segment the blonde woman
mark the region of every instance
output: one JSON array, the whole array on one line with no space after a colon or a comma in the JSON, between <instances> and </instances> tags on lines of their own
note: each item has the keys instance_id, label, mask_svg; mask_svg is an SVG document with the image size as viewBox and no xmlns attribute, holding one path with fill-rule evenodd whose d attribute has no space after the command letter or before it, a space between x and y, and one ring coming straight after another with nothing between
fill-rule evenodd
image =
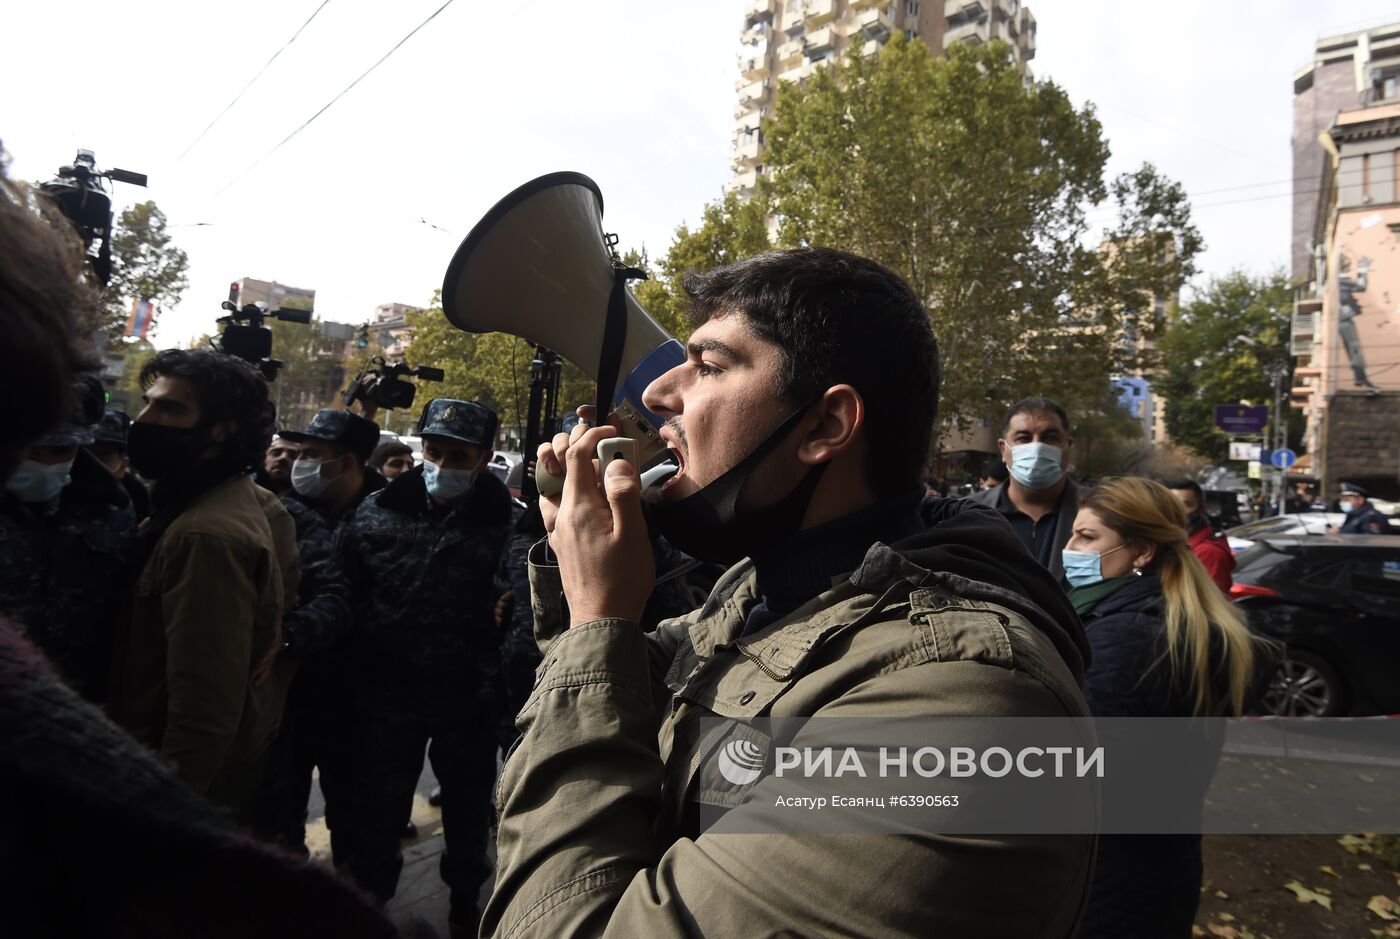
<instances>
[{"instance_id":1,"label":"blonde woman","mask_svg":"<svg viewBox=\"0 0 1400 939\"><path fill-rule=\"evenodd\" d=\"M1191 717L1241 714L1253 674L1254 644L1242 618L1217 587L1189 546L1186 511L1169 489L1148 479L1125 477L1104 482L1082 499L1063 558L1072 603L1084 622L1093 657L1084 679L1085 695L1094 716ZM1202 873L1199 835L1102 836L1094 884L1079 936L1189 937L1199 896ZM1199 812L1210 779L1208 774L1178 794ZM1104 801L1133 799L1133 793L1105 789Z\"/></svg>"}]
</instances>

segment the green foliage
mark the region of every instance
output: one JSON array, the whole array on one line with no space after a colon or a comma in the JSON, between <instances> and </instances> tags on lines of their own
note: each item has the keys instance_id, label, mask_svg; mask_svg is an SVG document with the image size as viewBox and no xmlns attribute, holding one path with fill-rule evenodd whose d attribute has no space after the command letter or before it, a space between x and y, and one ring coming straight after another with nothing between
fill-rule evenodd
<instances>
[{"instance_id":1,"label":"green foliage","mask_svg":"<svg viewBox=\"0 0 1400 939\"><path fill-rule=\"evenodd\" d=\"M1108 388L1089 407L1082 407L1072 415L1074 442L1072 456L1076 478L1086 482L1135 472L1147 455L1141 424L1119 403L1115 389Z\"/></svg>"},{"instance_id":2,"label":"green foliage","mask_svg":"<svg viewBox=\"0 0 1400 939\"><path fill-rule=\"evenodd\" d=\"M624 260L628 265L648 269L651 279L633 284L634 293L645 310L674 336L684 341L692 330L688 317L689 302L682 285L685 275L692 272L701 272L746 258L770 249L764 203L758 199L745 201L737 193L729 192L723 198L704 206L699 226L692 230L684 224L677 227L670 249L655 268L651 266L645 253L630 252Z\"/></svg>"},{"instance_id":3,"label":"green foliage","mask_svg":"<svg viewBox=\"0 0 1400 939\"><path fill-rule=\"evenodd\" d=\"M142 390L139 380L140 369L156 354L157 348L148 341L138 339L120 343L112 350L112 354L121 359L121 375L107 384L110 406L126 411L133 419L142 407Z\"/></svg>"},{"instance_id":4,"label":"green foliage","mask_svg":"<svg viewBox=\"0 0 1400 939\"><path fill-rule=\"evenodd\" d=\"M1200 247L1182 191L1147 166L1112 183L1122 216L1109 236L1124 243L1103 255L1084 246L1088 229L1085 208L1108 197L1103 172L1109 151L1092 105L1077 110L1061 88L1046 80L1027 85L1003 43L974 48L957 45L937 59L924 44L895 37L878 56L862 57L854 49L842 68L819 70L807 85L783 87L774 118L764 125L769 175L762 187L763 204L778 218L780 244L837 246L879 261L902 275L928 308L944 359L943 412L965 425L977 417L997 418L1012 401L1029 394L1049 394L1073 410L1096 408L1110 377L1130 357L1118 334L1125 312L1145 306L1144 289L1180 284Z\"/></svg>"},{"instance_id":5,"label":"green foliage","mask_svg":"<svg viewBox=\"0 0 1400 939\"><path fill-rule=\"evenodd\" d=\"M529 395L530 367L535 351L527 341L502 333L474 334L462 331L449 322L442 311L440 293L435 293L429 308L408 314L407 320L414 332L407 352L410 364L434 366L445 370L443 383L420 382L415 407L421 414L421 406L433 397L449 397L481 402L497 412L508 447L518 448L524 435ZM595 390L593 381L578 368L565 362L561 376L559 405L562 415L568 415L577 405L594 402Z\"/></svg>"},{"instance_id":6,"label":"green foliage","mask_svg":"<svg viewBox=\"0 0 1400 939\"><path fill-rule=\"evenodd\" d=\"M1291 297L1286 274L1280 269L1260 277L1237 271L1215 279L1172 318L1158 345L1159 376L1154 385L1167 396L1166 425L1171 439L1219 462L1227 456L1229 437L1214 428L1214 406L1221 404L1247 403L1272 406L1274 396L1273 374L1283 372L1286 389L1291 371L1288 343ZM1290 441L1301 441L1301 416L1290 409Z\"/></svg>"},{"instance_id":7,"label":"green foliage","mask_svg":"<svg viewBox=\"0 0 1400 939\"><path fill-rule=\"evenodd\" d=\"M319 319L313 318L308 325L273 320L267 323L273 334L273 356L286 363L269 389L276 405L279 427L303 428L320 408L339 408L343 406L339 395L346 383L340 357L342 344L324 336Z\"/></svg>"},{"instance_id":8,"label":"green foliage","mask_svg":"<svg viewBox=\"0 0 1400 939\"><path fill-rule=\"evenodd\" d=\"M125 328L133 299L150 299L163 311L178 303L187 287L188 258L185 252L173 244L166 217L151 200L130 207L122 212L114 229L112 244L112 273L110 282L103 295L101 320L110 342L117 342Z\"/></svg>"}]
</instances>

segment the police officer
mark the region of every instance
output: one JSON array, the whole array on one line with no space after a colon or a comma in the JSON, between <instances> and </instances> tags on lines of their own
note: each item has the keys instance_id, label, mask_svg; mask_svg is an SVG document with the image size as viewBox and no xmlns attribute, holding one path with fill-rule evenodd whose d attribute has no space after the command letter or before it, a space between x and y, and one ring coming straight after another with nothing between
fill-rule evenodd
<instances>
[{"instance_id":1,"label":"police officer","mask_svg":"<svg viewBox=\"0 0 1400 939\"><path fill-rule=\"evenodd\" d=\"M439 873L452 892L449 922L454 935L475 935L476 897L491 871L485 855L495 768L495 724L499 707L499 638L493 621L498 592L493 581L513 515L506 486L486 469L498 424L495 413L479 403L440 398L428 403L417 427L423 442L423 464L396 479L358 508L339 549L355 610L356 694L353 806L331 823L335 861L382 903L393 897L402 865L399 836L410 815L425 750L444 792L443 821L446 846Z\"/></svg>"},{"instance_id":2,"label":"police officer","mask_svg":"<svg viewBox=\"0 0 1400 939\"><path fill-rule=\"evenodd\" d=\"M130 499L138 522L149 516L149 492L129 469L128 448L128 429L131 422L128 413L115 409L106 409L102 418L92 431L94 441L88 448L107 468L119 482Z\"/></svg>"},{"instance_id":3,"label":"police officer","mask_svg":"<svg viewBox=\"0 0 1400 939\"><path fill-rule=\"evenodd\" d=\"M1391 530L1387 517L1372 505L1369 500L1370 493L1364 488L1354 483L1342 482L1341 487L1340 503L1348 518L1341 527L1341 533L1389 534Z\"/></svg>"},{"instance_id":4,"label":"police officer","mask_svg":"<svg viewBox=\"0 0 1400 939\"><path fill-rule=\"evenodd\" d=\"M41 437L26 450L23 461L8 480L0 497L0 606L47 655L66 681L91 701L102 702L106 699L115 615L128 582L126 566L137 522L129 498L116 479L85 446L93 443L93 435L81 412L75 412L63 426Z\"/></svg>"},{"instance_id":5,"label":"police officer","mask_svg":"<svg viewBox=\"0 0 1400 939\"><path fill-rule=\"evenodd\" d=\"M305 821L314 768L319 767L321 787L326 800L328 825L333 824L342 800L346 738L345 710L348 697L348 665L342 642L350 626L349 589L341 577L334 551L336 533L365 498L384 487L386 480L365 463L380 438L376 423L345 410L321 409L303 431L280 431L278 440L295 448L296 458L289 471L292 490L282 501L295 522L301 570L298 608L283 618L284 646L277 663L278 678L291 683L278 736L271 749L255 822L260 834L305 857Z\"/></svg>"}]
</instances>

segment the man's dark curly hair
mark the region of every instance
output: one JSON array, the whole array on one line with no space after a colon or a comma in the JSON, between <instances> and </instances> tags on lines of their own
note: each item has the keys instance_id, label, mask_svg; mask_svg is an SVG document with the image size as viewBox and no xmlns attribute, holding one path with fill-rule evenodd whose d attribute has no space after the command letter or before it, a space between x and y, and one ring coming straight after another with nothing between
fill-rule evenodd
<instances>
[{"instance_id":1,"label":"man's dark curly hair","mask_svg":"<svg viewBox=\"0 0 1400 939\"><path fill-rule=\"evenodd\" d=\"M269 398L267 384L257 369L244 360L224 353L207 350L168 349L160 352L144 365L140 374L140 385L146 390L160 377L181 378L194 386L200 410L200 423L206 426L226 422L232 422L232 433L223 445L225 456L243 466L259 467L275 430L275 407Z\"/></svg>"}]
</instances>

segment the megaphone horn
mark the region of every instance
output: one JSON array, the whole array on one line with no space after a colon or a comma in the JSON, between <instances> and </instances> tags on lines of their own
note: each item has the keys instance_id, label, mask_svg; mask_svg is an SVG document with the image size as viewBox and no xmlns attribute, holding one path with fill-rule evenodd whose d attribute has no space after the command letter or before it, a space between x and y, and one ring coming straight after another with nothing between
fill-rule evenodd
<instances>
[{"instance_id":1,"label":"megaphone horn","mask_svg":"<svg viewBox=\"0 0 1400 939\"><path fill-rule=\"evenodd\" d=\"M651 381L685 360L684 348L645 312L626 284L646 274L620 264L613 249L617 240L602 229L603 198L595 181L577 172L558 172L534 179L504 197L479 221L459 247L447 269L442 292L444 312L451 323L467 332L504 332L555 350L598 382L599 415L611 413L620 422L622 433L637 440L639 467L645 467L667 451L658 431L663 421L641 404L642 392Z\"/></svg>"}]
</instances>

